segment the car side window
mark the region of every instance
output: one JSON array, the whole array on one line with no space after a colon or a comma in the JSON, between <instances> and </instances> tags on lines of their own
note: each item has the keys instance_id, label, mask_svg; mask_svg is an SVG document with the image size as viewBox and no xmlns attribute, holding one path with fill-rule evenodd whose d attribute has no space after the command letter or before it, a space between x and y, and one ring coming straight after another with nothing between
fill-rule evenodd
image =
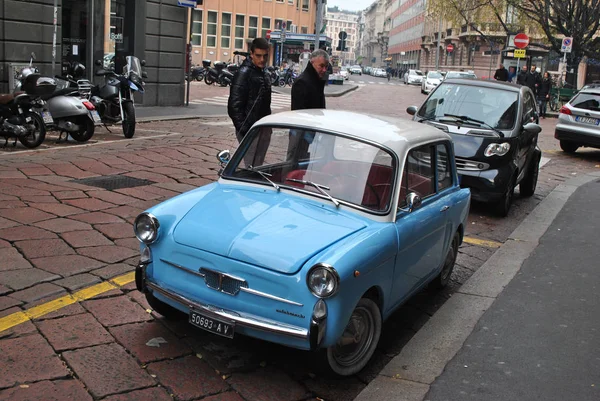
<instances>
[{"instance_id":1,"label":"car side window","mask_svg":"<svg viewBox=\"0 0 600 401\"><path fill-rule=\"evenodd\" d=\"M536 107L533 98L529 92L526 92L524 96L524 103L523 116L522 123L525 124L529 123L535 120L535 115Z\"/></svg>"},{"instance_id":2,"label":"car side window","mask_svg":"<svg viewBox=\"0 0 600 401\"><path fill-rule=\"evenodd\" d=\"M437 179L437 188L438 192L452 186L452 175L451 166L449 160L449 151L448 144L438 144L436 147L436 157Z\"/></svg>"},{"instance_id":3,"label":"car side window","mask_svg":"<svg viewBox=\"0 0 600 401\"><path fill-rule=\"evenodd\" d=\"M434 154L435 145L425 145L409 151L403 170L402 182L400 192L399 207L406 205L405 199L408 194L413 192L423 198L433 195L435 192L434 182L435 178L434 176L435 170L433 166Z\"/></svg>"}]
</instances>

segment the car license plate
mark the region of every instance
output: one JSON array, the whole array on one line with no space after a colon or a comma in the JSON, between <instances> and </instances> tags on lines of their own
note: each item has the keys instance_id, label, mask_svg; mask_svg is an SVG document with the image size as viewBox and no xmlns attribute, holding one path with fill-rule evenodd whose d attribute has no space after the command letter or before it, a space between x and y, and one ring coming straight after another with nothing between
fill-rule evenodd
<instances>
[{"instance_id":1,"label":"car license plate","mask_svg":"<svg viewBox=\"0 0 600 401\"><path fill-rule=\"evenodd\" d=\"M54 121L50 112L46 111L42 111L41 115L45 124L53 124L54 122Z\"/></svg>"},{"instance_id":2,"label":"car license plate","mask_svg":"<svg viewBox=\"0 0 600 401\"><path fill-rule=\"evenodd\" d=\"M595 118L578 116L577 115L576 120L577 122L581 122L583 123L596 125L600 125L600 120Z\"/></svg>"},{"instance_id":3,"label":"car license plate","mask_svg":"<svg viewBox=\"0 0 600 401\"><path fill-rule=\"evenodd\" d=\"M101 121L101 119L97 111L96 110L92 110L91 109L90 114L95 124L96 123L100 123Z\"/></svg>"},{"instance_id":4,"label":"car license plate","mask_svg":"<svg viewBox=\"0 0 600 401\"><path fill-rule=\"evenodd\" d=\"M189 321L193 326L201 328L215 334L230 338L233 338L234 334L234 324L229 323L216 319L208 317L202 314L192 310L190 312Z\"/></svg>"}]
</instances>

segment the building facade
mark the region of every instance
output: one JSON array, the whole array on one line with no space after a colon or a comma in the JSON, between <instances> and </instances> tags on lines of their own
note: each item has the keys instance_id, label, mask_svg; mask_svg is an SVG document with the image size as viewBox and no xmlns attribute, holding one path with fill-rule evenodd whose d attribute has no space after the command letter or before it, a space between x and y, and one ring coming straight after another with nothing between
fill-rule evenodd
<instances>
[{"instance_id":1,"label":"building facade","mask_svg":"<svg viewBox=\"0 0 600 401\"><path fill-rule=\"evenodd\" d=\"M386 0L377 0L364 10L364 26L361 46L363 59L362 66L368 66L377 67L385 65L383 54L382 37L384 30Z\"/></svg>"},{"instance_id":2,"label":"building facade","mask_svg":"<svg viewBox=\"0 0 600 401\"><path fill-rule=\"evenodd\" d=\"M146 69L148 74L146 90L136 101L148 105L182 105L184 97L184 76L187 9L177 6L177 1L157 0L57 0L56 26L54 22L54 0L1 0L0 5L0 92L13 91L15 71L24 64L28 63L32 52L36 55L35 64L43 75L52 76L64 73L71 62L78 61L85 65L88 78L99 84L103 79L93 75L96 59L106 66L113 62L117 69L122 68L125 56L133 55L146 62Z\"/></svg>"},{"instance_id":3,"label":"building facade","mask_svg":"<svg viewBox=\"0 0 600 401\"><path fill-rule=\"evenodd\" d=\"M419 68L421 53L421 46L423 33L425 26L426 4L426 0L393 0L390 6L391 11L390 16L389 47L388 52L391 59L391 65L401 69L409 69Z\"/></svg>"},{"instance_id":4,"label":"building facade","mask_svg":"<svg viewBox=\"0 0 600 401\"><path fill-rule=\"evenodd\" d=\"M192 62L199 65L202 60L236 62L244 60L234 56L233 51L249 51L252 40L258 37L269 38L273 33L270 64L278 65L281 61L298 62L300 55L314 40L316 12L316 0L204 0L203 4L192 11L191 37L193 46Z\"/></svg>"},{"instance_id":5,"label":"building facade","mask_svg":"<svg viewBox=\"0 0 600 401\"><path fill-rule=\"evenodd\" d=\"M359 15L355 13L343 11L334 12L328 11L326 14L326 36L332 38L333 38L332 47L332 55L338 56L342 65L355 63L357 55L356 51L357 49L359 31L358 26ZM345 43L347 50L344 52L336 50L340 43L339 35L341 31L346 32L347 36Z\"/></svg>"}]
</instances>

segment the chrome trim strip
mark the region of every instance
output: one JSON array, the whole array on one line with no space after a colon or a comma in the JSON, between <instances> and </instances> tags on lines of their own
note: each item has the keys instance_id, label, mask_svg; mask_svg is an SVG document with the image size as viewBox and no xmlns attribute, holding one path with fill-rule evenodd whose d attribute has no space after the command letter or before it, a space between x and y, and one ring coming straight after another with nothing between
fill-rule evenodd
<instances>
[{"instance_id":1,"label":"chrome trim strip","mask_svg":"<svg viewBox=\"0 0 600 401\"><path fill-rule=\"evenodd\" d=\"M300 303L275 296L270 294L255 290L250 288L240 287L240 291L246 292L258 296L263 297L285 303L301 307L305 305ZM206 277L203 273L197 272L177 264L161 258L161 261L174 267L198 276L204 278ZM244 279L224 273L216 272L209 269L205 269L235 279L246 282Z\"/></svg>"},{"instance_id":2,"label":"chrome trim strip","mask_svg":"<svg viewBox=\"0 0 600 401\"><path fill-rule=\"evenodd\" d=\"M289 325L241 312L226 310L195 302L188 299L176 293L164 289L151 282L146 282L147 287L178 303L189 306L188 308L196 310L210 317L217 319L223 319L240 326L276 334L280 334L302 339L307 340L309 335L309 331L303 328Z\"/></svg>"},{"instance_id":3,"label":"chrome trim strip","mask_svg":"<svg viewBox=\"0 0 600 401\"><path fill-rule=\"evenodd\" d=\"M182 266L166 260L161 258L160 260L165 263L174 267L180 269L184 271L200 277L205 278L205 276L203 273L197 272L195 271Z\"/></svg>"},{"instance_id":4,"label":"chrome trim strip","mask_svg":"<svg viewBox=\"0 0 600 401\"><path fill-rule=\"evenodd\" d=\"M248 288L240 287L240 291L246 292L251 294L259 296L278 301L301 307L304 306L302 303L300 303L282 298L269 294Z\"/></svg>"}]
</instances>

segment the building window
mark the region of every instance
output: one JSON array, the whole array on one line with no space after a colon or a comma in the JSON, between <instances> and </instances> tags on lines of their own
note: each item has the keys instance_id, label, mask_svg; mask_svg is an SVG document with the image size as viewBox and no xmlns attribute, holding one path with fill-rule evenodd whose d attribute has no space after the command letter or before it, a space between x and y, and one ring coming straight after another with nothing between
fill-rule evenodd
<instances>
[{"instance_id":1,"label":"building window","mask_svg":"<svg viewBox=\"0 0 600 401\"><path fill-rule=\"evenodd\" d=\"M283 24L283 20L281 19L275 19L275 23L274 28L275 30L279 30L282 29ZM264 20L263 21L264 23Z\"/></svg>"},{"instance_id":2,"label":"building window","mask_svg":"<svg viewBox=\"0 0 600 401\"><path fill-rule=\"evenodd\" d=\"M240 14L236 15L235 40L235 48L238 49L243 49L244 47L244 42L245 20L245 16L243 15L238 15Z\"/></svg>"},{"instance_id":3,"label":"building window","mask_svg":"<svg viewBox=\"0 0 600 401\"><path fill-rule=\"evenodd\" d=\"M293 5L294 4L294 0L288 0L288 5Z\"/></svg>"},{"instance_id":4,"label":"building window","mask_svg":"<svg viewBox=\"0 0 600 401\"><path fill-rule=\"evenodd\" d=\"M309 6L310 0L302 0L302 11L304 11L308 12L309 10Z\"/></svg>"},{"instance_id":5,"label":"building window","mask_svg":"<svg viewBox=\"0 0 600 401\"><path fill-rule=\"evenodd\" d=\"M231 28L231 13L222 13L222 18L221 27L222 25L221 34L221 48L230 48Z\"/></svg>"},{"instance_id":6,"label":"building window","mask_svg":"<svg viewBox=\"0 0 600 401\"><path fill-rule=\"evenodd\" d=\"M192 15L192 44L196 46L202 46L202 26L203 10L194 9Z\"/></svg>"},{"instance_id":7,"label":"building window","mask_svg":"<svg viewBox=\"0 0 600 401\"><path fill-rule=\"evenodd\" d=\"M290 20L288 20L286 24L287 24L286 29L288 31L292 31L293 22Z\"/></svg>"},{"instance_id":8,"label":"building window","mask_svg":"<svg viewBox=\"0 0 600 401\"><path fill-rule=\"evenodd\" d=\"M271 20L272 19L263 17L262 20L262 27L261 36L262 38L266 38L267 34L267 31L270 30L271 26Z\"/></svg>"},{"instance_id":9,"label":"building window","mask_svg":"<svg viewBox=\"0 0 600 401\"><path fill-rule=\"evenodd\" d=\"M276 0L277 3L282 3L285 1L283 0Z\"/></svg>"},{"instance_id":10,"label":"building window","mask_svg":"<svg viewBox=\"0 0 600 401\"><path fill-rule=\"evenodd\" d=\"M208 11L207 32L207 47L216 47L217 31L217 25L218 13L214 11Z\"/></svg>"},{"instance_id":11,"label":"building window","mask_svg":"<svg viewBox=\"0 0 600 401\"><path fill-rule=\"evenodd\" d=\"M301 29L301 33L303 34L307 34L308 32L308 27L306 26L302 26Z\"/></svg>"},{"instance_id":12,"label":"building window","mask_svg":"<svg viewBox=\"0 0 600 401\"><path fill-rule=\"evenodd\" d=\"M249 33L248 38L253 39L257 37L258 29L258 17L249 16Z\"/></svg>"}]
</instances>

